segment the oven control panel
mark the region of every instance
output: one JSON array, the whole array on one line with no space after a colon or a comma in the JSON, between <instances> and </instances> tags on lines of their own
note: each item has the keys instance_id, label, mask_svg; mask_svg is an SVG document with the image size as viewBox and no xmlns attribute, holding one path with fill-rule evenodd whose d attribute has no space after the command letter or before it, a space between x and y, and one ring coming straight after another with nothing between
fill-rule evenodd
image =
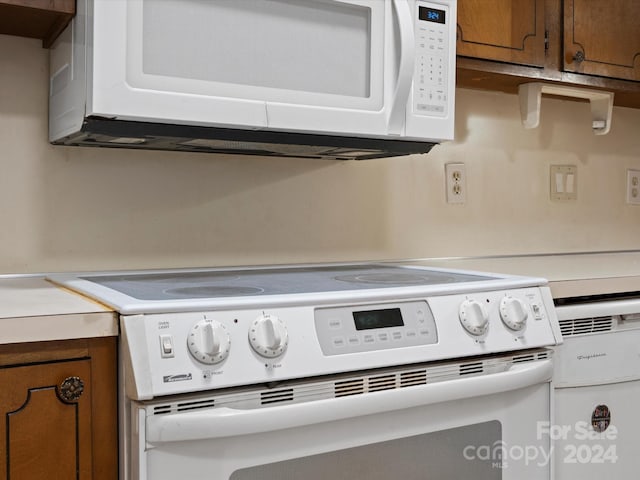
<instances>
[{"instance_id":1,"label":"oven control panel","mask_svg":"<svg viewBox=\"0 0 640 480\"><path fill-rule=\"evenodd\" d=\"M335 355L432 344L437 343L437 331L434 317L426 301L418 301L379 305L332 307L315 309L315 327L320 347L325 355Z\"/></svg>"},{"instance_id":2,"label":"oven control panel","mask_svg":"<svg viewBox=\"0 0 640 480\"><path fill-rule=\"evenodd\" d=\"M445 360L551 346L560 343L561 337L549 287L529 287L495 291L440 295L424 297L414 296L396 300L351 303L344 297L334 303L327 301L313 305L277 305L206 311L121 315L121 347L126 394L132 399L143 400L159 396L333 374L333 373Z\"/></svg>"}]
</instances>

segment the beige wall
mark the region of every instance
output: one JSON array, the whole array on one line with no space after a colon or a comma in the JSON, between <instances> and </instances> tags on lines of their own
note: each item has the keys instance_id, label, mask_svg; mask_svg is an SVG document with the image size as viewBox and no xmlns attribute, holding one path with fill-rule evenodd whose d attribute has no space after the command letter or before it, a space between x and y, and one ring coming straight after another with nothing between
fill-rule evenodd
<instances>
[{"instance_id":1,"label":"beige wall","mask_svg":"<svg viewBox=\"0 0 640 480\"><path fill-rule=\"evenodd\" d=\"M544 98L540 129L524 131L519 120L518 98L514 95L466 90L457 91L456 141L435 147L429 155L361 162L342 162L176 153L56 147L47 144L47 94L48 54L37 41L0 35L0 273L355 260L418 257L640 249L640 206L625 206L626 168L640 168L640 110L614 107L612 130L606 137L591 134L588 104ZM549 200L549 164L573 164L578 166L578 201L560 204ZM465 162L468 176L468 203L462 206L445 204L444 163Z\"/></svg>"}]
</instances>

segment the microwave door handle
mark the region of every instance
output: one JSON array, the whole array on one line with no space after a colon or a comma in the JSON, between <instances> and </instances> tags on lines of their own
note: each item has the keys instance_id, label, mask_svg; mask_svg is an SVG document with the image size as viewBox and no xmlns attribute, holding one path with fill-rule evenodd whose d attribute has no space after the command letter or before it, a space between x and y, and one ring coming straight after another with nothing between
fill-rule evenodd
<instances>
[{"instance_id":1,"label":"microwave door handle","mask_svg":"<svg viewBox=\"0 0 640 480\"><path fill-rule=\"evenodd\" d=\"M398 31L400 35L400 57L395 87L387 115L387 130L389 135L401 135L405 122L405 111L413 79L415 56L415 42L412 15L408 0L392 0L396 18Z\"/></svg>"},{"instance_id":2,"label":"microwave door handle","mask_svg":"<svg viewBox=\"0 0 640 480\"><path fill-rule=\"evenodd\" d=\"M246 410L224 407L195 410L182 413L147 416L146 435L147 445L157 445L169 442L192 441L260 433L319 424L334 421L462 399L502 393L550 381L553 369L551 359L529 363L515 364L508 371L476 377L469 377L400 389L382 391L369 394L319 400L310 402Z\"/></svg>"}]
</instances>

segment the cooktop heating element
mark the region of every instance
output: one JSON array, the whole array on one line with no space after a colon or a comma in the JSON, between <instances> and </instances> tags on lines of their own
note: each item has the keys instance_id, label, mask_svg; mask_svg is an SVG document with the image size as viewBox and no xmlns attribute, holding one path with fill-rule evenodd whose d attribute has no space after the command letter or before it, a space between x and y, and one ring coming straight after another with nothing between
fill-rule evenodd
<instances>
[{"instance_id":1,"label":"cooktop heating element","mask_svg":"<svg viewBox=\"0 0 640 480\"><path fill-rule=\"evenodd\" d=\"M248 269L236 272L216 270L185 272L88 276L81 276L79 279L109 288L139 300L162 300L254 296L259 295L284 295L338 291L359 290L386 287L428 286L491 280L491 277L457 272L448 272L387 265L353 265L351 266Z\"/></svg>"}]
</instances>

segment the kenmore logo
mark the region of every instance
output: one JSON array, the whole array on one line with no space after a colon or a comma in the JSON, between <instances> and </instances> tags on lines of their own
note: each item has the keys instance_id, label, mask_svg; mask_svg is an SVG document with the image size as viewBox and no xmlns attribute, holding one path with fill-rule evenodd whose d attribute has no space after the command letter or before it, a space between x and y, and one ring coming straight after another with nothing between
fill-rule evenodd
<instances>
[{"instance_id":1,"label":"kenmore logo","mask_svg":"<svg viewBox=\"0 0 640 480\"><path fill-rule=\"evenodd\" d=\"M168 383L182 381L187 381L192 379L192 375L193 374L189 373L188 374L184 374L172 375L164 376L163 379L164 383Z\"/></svg>"}]
</instances>

